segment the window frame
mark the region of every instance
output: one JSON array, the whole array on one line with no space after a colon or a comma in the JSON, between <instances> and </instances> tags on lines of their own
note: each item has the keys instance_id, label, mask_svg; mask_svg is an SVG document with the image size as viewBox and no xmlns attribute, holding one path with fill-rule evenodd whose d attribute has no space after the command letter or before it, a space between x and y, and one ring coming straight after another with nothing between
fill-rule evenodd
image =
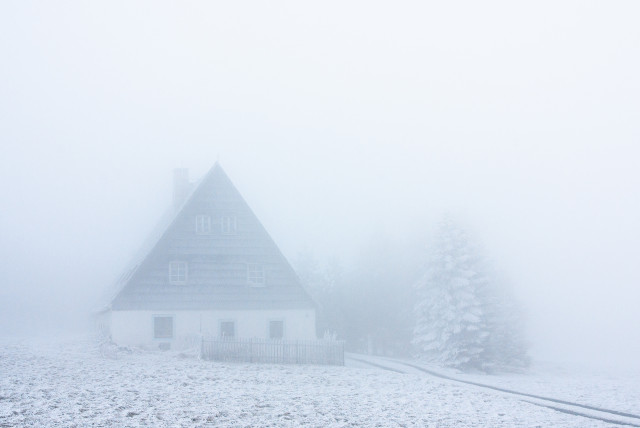
<instances>
[{"instance_id":1,"label":"window frame","mask_svg":"<svg viewBox=\"0 0 640 428\"><path fill-rule=\"evenodd\" d=\"M183 260L173 260L169 262L169 271L168 275L169 279L169 283L172 285L186 285L188 280L188 273L189 269L188 262ZM179 271L174 274L174 266L179 264L184 266L184 274L181 276ZM179 278L183 275L183 279Z\"/></svg>"},{"instance_id":2,"label":"window frame","mask_svg":"<svg viewBox=\"0 0 640 428\"><path fill-rule=\"evenodd\" d=\"M199 214L195 216L195 233L198 235L208 235L212 233L212 224L210 215L203 214Z\"/></svg>"},{"instance_id":3,"label":"window frame","mask_svg":"<svg viewBox=\"0 0 640 428\"><path fill-rule=\"evenodd\" d=\"M175 316L170 314L154 314L152 317L152 322L153 340L164 341L169 340L173 340L175 337ZM156 320L162 318L171 320L171 336L158 336L156 330Z\"/></svg>"},{"instance_id":4,"label":"window frame","mask_svg":"<svg viewBox=\"0 0 640 428\"><path fill-rule=\"evenodd\" d=\"M272 340L284 340L285 336L285 320L281 318L277 318L279 319L269 319L268 322L268 329L267 334L269 339ZM277 322L281 323L281 337L277 337L277 338L272 337L272 333L271 326L272 328L272 323L277 323Z\"/></svg>"},{"instance_id":5,"label":"window frame","mask_svg":"<svg viewBox=\"0 0 640 428\"><path fill-rule=\"evenodd\" d=\"M237 336L237 325L236 320L232 319L221 319L218 323L218 336L221 338L236 338ZM232 336L224 335L223 334L223 324L232 324L233 328L233 334Z\"/></svg>"},{"instance_id":6,"label":"window frame","mask_svg":"<svg viewBox=\"0 0 640 428\"><path fill-rule=\"evenodd\" d=\"M237 235L237 217L234 215L223 215L220 219L220 230L222 235Z\"/></svg>"},{"instance_id":7,"label":"window frame","mask_svg":"<svg viewBox=\"0 0 640 428\"><path fill-rule=\"evenodd\" d=\"M264 264L254 263L247 263L247 284L252 287L266 287L266 270ZM252 275L252 273L255 273L259 271L262 275ZM261 278L261 281L259 282L254 279ZM257 267L260 269L251 269Z\"/></svg>"}]
</instances>

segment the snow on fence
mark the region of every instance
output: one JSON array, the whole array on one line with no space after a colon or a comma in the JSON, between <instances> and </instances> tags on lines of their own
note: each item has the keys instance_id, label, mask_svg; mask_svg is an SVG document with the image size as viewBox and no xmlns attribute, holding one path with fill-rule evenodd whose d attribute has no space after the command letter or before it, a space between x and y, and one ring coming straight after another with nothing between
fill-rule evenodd
<instances>
[{"instance_id":1,"label":"snow on fence","mask_svg":"<svg viewBox=\"0 0 640 428\"><path fill-rule=\"evenodd\" d=\"M344 365L344 342L332 340L281 340L259 339L247 339L220 337L213 337L207 338L203 337L201 345L201 358L209 360L236 362L291 364Z\"/></svg>"}]
</instances>

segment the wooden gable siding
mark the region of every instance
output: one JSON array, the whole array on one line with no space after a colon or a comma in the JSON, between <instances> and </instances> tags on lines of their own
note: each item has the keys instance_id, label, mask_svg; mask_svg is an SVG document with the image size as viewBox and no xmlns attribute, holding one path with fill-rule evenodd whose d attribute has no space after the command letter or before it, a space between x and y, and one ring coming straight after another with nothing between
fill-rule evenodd
<instances>
[{"instance_id":1,"label":"wooden gable siding","mask_svg":"<svg viewBox=\"0 0 640 428\"><path fill-rule=\"evenodd\" d=\"M266 231L218 164L206 176L161 238L113 301L112 309L156 309L161 310L208 309L313 308L313 303L299 283L293 270ZM169 282L169 264L172 260L188 262L188 278L186 285L174 285ZM266 282L264 287L249 286L247 275L247 264L257 264L263 267ZM211 233L204 235L196 234L196 215L207 215L211 217ZM221 221L224 216L236 217L236 232L230 235L222 234Z\"/></svg>"}]
</instances>

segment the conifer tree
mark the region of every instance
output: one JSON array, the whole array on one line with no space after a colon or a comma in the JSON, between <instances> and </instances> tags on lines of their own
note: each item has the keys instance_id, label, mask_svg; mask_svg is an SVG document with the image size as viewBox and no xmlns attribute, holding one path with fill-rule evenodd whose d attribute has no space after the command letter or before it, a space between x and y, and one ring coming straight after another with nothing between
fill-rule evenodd
<instances>
[{"instance_id":1,"label":"conifer tree","mask_svg":"<svg viewBox=\"0 0 640 428\"><path fill-rule=\"evenodd\" d=\"M521 311L514 298L489 270L487 264L478 248L470 241L464 231L455 225L450 217L446 217L441 223L432 246L424 274L416 284L417 300L415 306L415 323L413 341L422 357L441 364L465 370L473 369L485 371L492 371L527 366L528 360L523 333L523 327Z\"/></svg>"},{"instance_id":2,"label":"conifer tree","mask_svg":"<svg viewBox=\"0 0 640 428\"><path fill-rule=\"evenodd\" d=\"M423 356L441 364L462 369L482 369L483 357L488 341L489 334L484 305L481 294L487 283L487 279L484 275L482 263L468 239L464 231L454 225L450 217L446 217L440 224L424 276L416 283L417 301L415 308L416 323L414 328L413 343Z\"/></svg>"}]
</instances>

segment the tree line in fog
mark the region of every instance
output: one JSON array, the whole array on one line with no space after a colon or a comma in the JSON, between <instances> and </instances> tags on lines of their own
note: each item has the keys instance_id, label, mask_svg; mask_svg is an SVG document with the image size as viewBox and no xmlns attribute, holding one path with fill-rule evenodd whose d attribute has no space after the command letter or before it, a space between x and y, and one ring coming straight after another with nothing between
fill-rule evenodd
<instances>
[{"instance_id":1,"label":"tree line in fog","mask_svg":"<svg viewBox=\"0 0 640 428\"><path fill-rule=\"evenodd\" d=\"M466 370L495 371L525 367L528 362L522 310L510 290L510 285L505 283L487 260L483 250L448 216L439 223L436 234L419 245L405 245L383 239L377 239L362 249L352 264L345 266L335 257L321 263L310 250L300 252L294 264L301 281L317 303L317 327L319 336L344 340L348 351L391 356L416 357L445 366Z\"/></svg>"}]
</instances>

